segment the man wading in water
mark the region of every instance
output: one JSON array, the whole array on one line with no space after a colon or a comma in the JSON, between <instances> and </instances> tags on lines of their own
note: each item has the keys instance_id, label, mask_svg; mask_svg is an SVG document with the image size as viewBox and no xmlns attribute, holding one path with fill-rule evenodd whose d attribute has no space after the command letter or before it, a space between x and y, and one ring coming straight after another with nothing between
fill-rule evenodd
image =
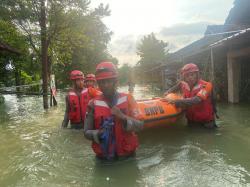
<instances>
[{"instance_id":1,"label":"man wading in water","mask_svg":"<svg viewBox=\"0 0 250 187\"><path fill-rule=\"evenodd\" d=\"M212 95L212 83L204 81L205 80L200 79L199 74L199 68L194 64L190 63L185 65L181 70L181 74L183 79L184 80L180 82L175 86L169 89L165 94L166 95L171 92L175 91L180 90L184 98L185 99L171 100L166 98L167 102L174 104L178 107L186 108L186 115L188 122L189 126L197 125L201 125L207 128L212 128L216 127L215 118L215 109L214 105L212 101L213 100Z\"/></svg>"},{"instance_id":2,"label":"man wading in water","mask_svg":"<svg viewBox=\"0 0 250 187\"><path fill-rule=\"evenodd\" d=\"M71 128L76 129L81 129L83 128L86 111L89 100L101 93L94 88L95 87L84 88L84 75L81 71L77 70L75 70L71 72L70 77L71 82L72 80L73 87L68 93L65 99L66 101L66 108L63 122L62 123L62 127L65 128L68 126L68 122L70 121Z\"/></svg>"},{"instance_id":3,"label":"man wading in water","mask_svg":"<svg viewBox=\"0 0 250 187\"><path fill-rule=\"evenodd\" d=\"M87 139L92 140L92 148L98 158L107 160L111 160L118 159L122 157L128 157L134 155L135 151L138 146L137 134L136 136L135 131L140 130L143 126L143 122L142 122L134 118L139 116L136 102L132 96L124 93L117 92L117 81L118 75L116 67L110 62L103 62L98 64L96 68L96 79L99 87L102 93L104 93L98 96L89 102L86 118L84 126L84 134Z\"/></svg>"}]
</instances>

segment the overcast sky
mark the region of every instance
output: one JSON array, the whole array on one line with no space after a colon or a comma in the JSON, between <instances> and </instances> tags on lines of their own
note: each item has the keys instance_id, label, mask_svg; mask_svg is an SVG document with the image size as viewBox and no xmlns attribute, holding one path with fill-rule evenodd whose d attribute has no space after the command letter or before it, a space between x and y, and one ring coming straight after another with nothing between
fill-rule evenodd
<instances>
[{"instance_id":1,"label":"overcast sky","mask_svg":"<svg viewBox=\"0 0 250 187\"><path fill-rule=\"evenodd\" d=\"M138 43L143 36L154 32L159 40L161 39L169 43L170 51L175 51L185 46L202 37L206 29L206 26L210 24L223 24L229 12L233 5L233 0L92 0L91 6L96 7L99 3L109 4L111 12L111 16L102 19L109 29L113 32L112 39L109 45L109 52L118 59L120 64L128 63L133 65L137 62L139 58L136 54L136 47Z\"/></svg>"}]
</instances>

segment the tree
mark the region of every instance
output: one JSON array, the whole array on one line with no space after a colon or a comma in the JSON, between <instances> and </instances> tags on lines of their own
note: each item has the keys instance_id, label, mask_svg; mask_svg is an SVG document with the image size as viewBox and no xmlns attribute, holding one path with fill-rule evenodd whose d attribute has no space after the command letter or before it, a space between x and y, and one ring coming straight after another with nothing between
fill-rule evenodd
<instances>
[{"instance_id":1,"label":"tree","mask_svg":"<svg viewBox=\"0 0 250 187\"><path fill-rule=\"evenodd\" d=\"M137 47L137 55L141 56L140 57L140 59L138 62L136 66L136 73L140 75L140 77L143 77L144 72L148 71L157 65L165 61L168 53L168 50L166 49L168 45L169 44L161 40L159 40L155 37L154 33L152 33L148 35L143 37L141 41Z\"/></svg>"},{"instance_id":2,"label":"tree","mask_svg":"<svg viewBox=\"0 0 250 187\"><path fill-rule=\"evenodd\" d=\"M12 82L15 82L16 87L17 86L21 84L25 83L28 81L32 81L31 73L30 70L30 66L32 65L28 48L28 43L26 40L25 36L21 33L19 31L14 25L6 21L0 20L0 41L13 47L17 53L1 53L0 62L0 74L1 72L0 82L4 82L6 86L11 85ZM12 80L14 76L15 80Z\"/></svg>"},{"instance_id":3,"label":"tree","mask_svg":"<svg viewBox=\"0 0 250 187\"><path fill-rule=\"evenodd\" d=\"M55 62L53 65L54 72L58 80L59 77L60 81L59 86L62 87L69 83L68 78L65 74L69 75L70 71L74 69L78 69L86 73L93 72L97 63L104 60L117 60L110 55L107 51L107 45L110 40L111 33L108 29L103 23L101 19L105 16L109 16L108 6L104 7L102 4L97 8L90 14L83 16L78 16L76 11L71 11L66 15L62 15L63 23L69 25L64 31L59 33L52 43L50 51L53 51L53 61Z\"/></svg>"},{"instance_id":4,"label":"tree","mask_svg":"<svg viewBox=\"0 0 250 187\"><path fill-rule=\"evenodd\" d=\"M65 78L65 73L63 68L68 67L67 71L73 68L77 68L81 69L83 67L89 68L89 62L96 63L105 57L107 53L105 51L111 34L101 20L101 18L110 14L108 7L101 4L99 7L92 11L88 8L90 1L86 0L60 0L62 1L54 0L2 0L0 4L0 10L2 13L2 19L9 20L19 28L26 36L31 46L30 50L32 50L36 56L35 58L41 61L43 85L43 104L45 109L48 108L48 89L48 73L54 63L58 70L58 74L62 73Z\"/></svg>"},{"instance_id":5,"label":"tree","mask_svg":"<svg viewBox=\"0 0 250 187\"><path fill-rule=\"evenodd\" d=\"M50 19L50 15L56 14L57 9L56 4L59 5L58 1L54 1L38 0L39 1L31 0L22 0L18 1L12 0L4 0L1 2L1 6L0 10L4 10L4 19L8 19L18 26L26 35L33 49L37 54L38 58L40 58L42 66L43 92L43 105L46 110L48 107L48 65L47 61L48 57L48 50L50 43L51 39L56 32L56 23L47 22L49 17ZM58 6L59 9L63 6Z\"/></svg>"},{"instance_id":6,"label":"tree","mask_svg":"<svg viewBox=\"0 0 250 187\"><path fill-rule=\"evenodd\" d=\"M133 68L127 64L123 64L118 70L119 74L119 83L123 85L128 83L129 82L134 82L133 77Z\"/></svg>"},{"instance_id":7,"label":"tree","mask_svg":"<svg viewBox=\"0 0 250 187\"><path fill-rule=\"evenodd\" d=\"M166 48L168 45L169 44L161 40L156 39L154 33L150 33L152 34L143 37L140 43L137 47L137 55L139 55L141 59L139 60L138 64L142 66L143 67L153 67L156 63L160 63L164 61L166 58L168 52L166 49Z\"/></svg>"}]
</instances>

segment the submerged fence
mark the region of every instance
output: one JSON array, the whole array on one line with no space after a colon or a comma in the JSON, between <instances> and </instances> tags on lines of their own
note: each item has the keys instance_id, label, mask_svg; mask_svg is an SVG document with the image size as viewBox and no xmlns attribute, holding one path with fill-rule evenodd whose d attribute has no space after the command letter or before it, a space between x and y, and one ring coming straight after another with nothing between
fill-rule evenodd
<instances>
[{"instance_id":1,"label":"submerged fence","mask_svg":"<svg viewBox=\"0 0 250 187\"><path fill-rule=\"evenodd\" d=\"M41 88L42 84L40 83L32 83L34 84L23 85L7 87L0 87L0 93L5 94L12 94L29 95L43 95L43 92Z\"/></svg>"}]
</instances>

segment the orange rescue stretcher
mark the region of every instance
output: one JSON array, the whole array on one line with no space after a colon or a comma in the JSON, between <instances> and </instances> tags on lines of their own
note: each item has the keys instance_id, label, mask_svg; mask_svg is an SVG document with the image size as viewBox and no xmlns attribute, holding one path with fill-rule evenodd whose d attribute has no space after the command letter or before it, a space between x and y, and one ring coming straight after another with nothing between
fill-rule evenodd
<instances>
[{"instance_id":1,"label":"orange rescue stretcher","mask_svg":"<svg viewBox=\"0 0 250 187\"><path fill-rule=\"evenodd\" d=\"M153 99L141 100L137 100L138 108L139 106L140 119L144 121L144 126L145 128L149 128L158 126L162 126L175 123L178 118L179 117L180 117L182 113L182 109L181 108L177 108L174 104L171 104L165 101L162 101L162 98L151 98ZM172 93L167 95L167 98L174 100L183 98L179 95Z\"/></svg>"}]
</instances>

